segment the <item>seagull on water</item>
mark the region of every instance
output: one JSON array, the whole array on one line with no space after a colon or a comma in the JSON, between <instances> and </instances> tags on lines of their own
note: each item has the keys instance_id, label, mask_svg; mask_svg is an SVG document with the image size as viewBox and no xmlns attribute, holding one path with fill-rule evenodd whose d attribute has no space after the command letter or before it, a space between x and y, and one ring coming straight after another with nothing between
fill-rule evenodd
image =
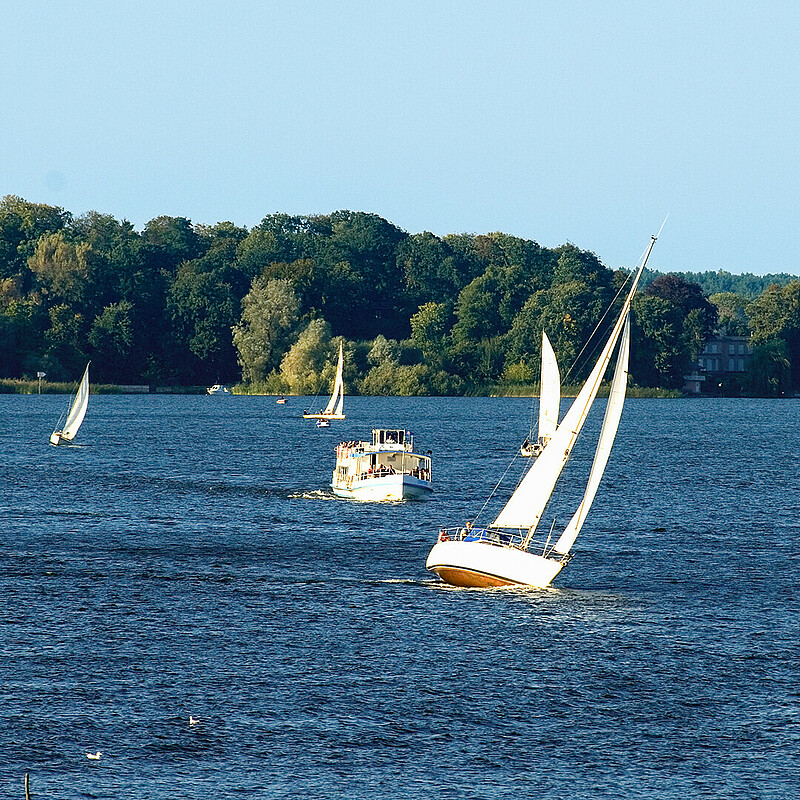
<instances>
[{"instance_id":1,"label":"seagull on water","mask_svg":"<svg viewBox=\"0 0 800 800\"><path fill-rule=\"evenodd\" d=\"M98 750L94 753L88 753L86 754L88 759L93 760L100 760L100 758L102 754L102 752Z\"/></svg>"}]
</instances>

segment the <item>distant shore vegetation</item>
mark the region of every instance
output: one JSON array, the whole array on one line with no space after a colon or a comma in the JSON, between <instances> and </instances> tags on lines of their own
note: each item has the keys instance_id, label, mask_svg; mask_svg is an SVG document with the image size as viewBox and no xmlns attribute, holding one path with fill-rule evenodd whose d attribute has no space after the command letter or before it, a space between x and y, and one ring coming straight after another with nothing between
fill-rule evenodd
<instances>
[{"instance_id":1,"label":"distant shore vegetation","mask_svg":"<svg viewBox=\"0 0 800 800\"><path fill-rule=\"evenodd\" d=\"M46 374L45 392L60 384L71 387L91 358L93 386L194 387L224 382L240 393L315 395L330 390L339 343L344 345L347 393L370 395L531 395L538 381L542 329L552 341L566 384L579 384L606 334L628 272L606 268L595 254L569 243L553 248L502 233L409 234L374 213L346 211L306 216L270 214L251 230L228 221L202 226L182 217L158 216L137 232L129 222L94 211L82 215L9 195L0 200L0 342L0 391L32 391L39 371ZM731 389L736 394L778 395L800 391L800 280L787 274L741 275L698 271L662 274L649 271L633 306L632 383L640 396L679 394L707 340L719 330L747 337L753 353L749 369Z\"/></svg>"}]
</instances>

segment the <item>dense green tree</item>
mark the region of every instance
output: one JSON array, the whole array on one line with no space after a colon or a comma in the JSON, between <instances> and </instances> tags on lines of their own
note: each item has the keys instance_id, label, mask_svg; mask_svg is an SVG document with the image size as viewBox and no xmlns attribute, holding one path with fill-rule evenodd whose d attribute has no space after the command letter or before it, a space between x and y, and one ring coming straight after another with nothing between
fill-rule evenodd
<instances>
[{"instance_id":1,"label":"dense green tree","mask_svg":"<svg viewBox=\"0 0 800 800\"><path fill-rule=\"evenodd\" d=\"M752 354L745 377L744 388L747 393L763 397L778 397L787 394L791 389L792 368L788 355L788 348L785 341L781 339L775 338L761 341L754 345Z\"/></svg>"},{"instance_id":2,"label":"dense green tree","mask_svg":"<svg viewBox=\"0 0 800 800\"><path fill-rule=\"evenodd\" d=\"M26 274L28 259L32 256L38 240L42 235L62 230L71 219L70 213L58 207L29 202L17 196L8 195L0 199L0 278Z\"/></svg>"},{"instance_id":3,"label":"dense green tree","mask_svg":"<svg viewBox=\"0 0 800 800\"><path fill-rule=\"evenodd\" d=\"M234 380L236 365L231 330L239 315L239 303L234 296L230 286L217 278L216 273L196 272L193 262L186 262L178 271L176 278L169 288L167 300L167 311L171 317L173 335L178 342L184 343L196 363L186 365L192 373L190 379L202 380L208 374L219 380Z\"/></svg>"},{"instance_id":4,"label":"dense green tree","mask_svg":"<svg viewBox=\"0 0 800 800\"><path fill-rule=\"evenodd\" d=\"M195 230L188 219L182 217L160 216L148 221L142 233L142 250L147 263L154 268L174 272L181 263L199 257L207 244Z\"/></svg>"},{"instance_id":5,"label":"dense green tree","mask_svg":"<svg viewBox=\"0 0 800 800\"><path fill-rule=\"evenodd\" d=\"M93 374L99 383L124 383L131 378L126 361L131 351L133 339L132 306L127 300L107 306L95 319L88 335L88 340L92 348Z\"/></svg>"},{"instance_id":6,"label":"dense green tree","mask_svg":"<svg viewBox=\"0 0 800 800\"><path fill-rule=\"evenodd\" d=\"M233 326L233 343L236 348L244 381L263 381L269 373L278 367L287 348L293 339L299 316L299 303L290 281L278 279L255 278L250 291L243 300L241 321Z\"/></svg>"},{"instance_id":7,"label":"dense green tree","mask_svg":"<svg viewBox=\"0 0 800 800\"><path fill-rule=\"evenodd\" d=\"M60 304L49 309L50 326L44 333L45 349L42 360L42 367L50 379L64 381L77 380L84 368L88 357L84 346L83 327L83 317L66 304Z\"/></svg>"},{"instance_id":8,"label":"dense green tree","mask_svg":"<svg viewBox=\"0 0 800 800\"><path fill-rule=\"evenodd\" d=\"M324 389L330 390L323 375L326 365L330 366L338 357L338 353L334 356L330 326L325 319L313 319L300 334L296 341L281 360L280 370L283 381L294 394L315 395Z\"/></svg>"},{"instance_id":9,"label":"dense green tree","mask_svg":"<svg viewBox=\"0 0 800 800\"><path fill-rule=\"evenodd\" d=\"M52 301L65 301L75 304L80 304L87 285L89 272L87 255L92 246L85 242L73 243L67 240L62 230L54 233L41 235L33 254L28 260L28 265L42 294Z\"/></svg>"},{"instance_id":10,"label":"dense green tree","mask_svg":"<svg viewBox=\"0 0 800 800\"><path fill-rule=\"evenodd\" d=\"M785 343L786 351L791 368L791 385L795 390L800 389L800 281L795 280L785 286L773 284L759 297L747 306L746 312L750 319L752 334L751 340L754 346L774 340L781 340Z\"/></svg>"},{"instance_id":11,"label":"dense green tree","mask_svg":"<svg viewBox=\"0 0 800 800\"><path fill-rule=\"evenodd\" d=\"M718 326L730 335L750 335L750 325L746 310L748 302L744 296L730 292L724 292L711 295L707 300L717 308Z\"/></svg>"}]
</instances>

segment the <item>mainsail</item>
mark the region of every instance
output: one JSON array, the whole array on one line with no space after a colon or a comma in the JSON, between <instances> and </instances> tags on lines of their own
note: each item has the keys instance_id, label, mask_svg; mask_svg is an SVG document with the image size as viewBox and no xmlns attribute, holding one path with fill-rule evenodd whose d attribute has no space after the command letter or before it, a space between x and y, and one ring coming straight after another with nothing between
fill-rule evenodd
<instances>
[{"instance_id":1,"label":"mainsail","mask_svg":"<svg viewBox=\"0 0 800 800\"><path fill-rule=\"evenodd\" d=\"M558 366L554 351L548 338L543 330L542 335L542 346L540 392L538 431L538 436L540 440L546 437L551 437L556 430L558 423L560 400L560 378Z\"/></svg>"},{"instance_id":2,"label":"mainsail","mask_svg":"<svg viewBox=\"0 0 800 800\"><path fill-rule=\"evenodd\" d=\"M338 362L333 391L329 400L325 408L321 414L328 415L341 416L344 396L343 381L343 347L341 342L340 344Z\"/></svg>"},{"instance_id":3,"label":"mainsail","mask_svg":"<svg viewBox=\"0 0 800 800\"><path fill-rule=\"evenodd\" d=\"M623 330L638 283L656 239L652 236L650 244L633 280L631 287L609 338L587 380L545 449L526 474L509 500L493 523L493 527L520 529L528 529L526 541L530 540L539 522L557 481L570 455L575 442L584 424L597 393L613 352Z\"/></svg>"},{"instance_id":4,"label":"mainsail","mask_svg":"<svg viewBox=\"0 0 800 800\"><path fill-rule=\"evenodd\" d=\"M72 440L77 433L85 417L88 405L89 391L89 364L87 364L77 392L69 412L64 426L61 432L61 437L67 440Z\"/></svg>"},{"instance_id":5,"label":"mainsail","mask_svg":"<svg viewBox=\"0 0 800 800\"><path fill-rule=\"evenodd\" d=\"M619 424L626 394L630 345L630 314L627 314L617 356L617 360L606 409L596 451L584 496L578 508L553 548L557 552L564 554L569 552L582 527L594 499L608 461Z\"/></svg>"}]
</instances>

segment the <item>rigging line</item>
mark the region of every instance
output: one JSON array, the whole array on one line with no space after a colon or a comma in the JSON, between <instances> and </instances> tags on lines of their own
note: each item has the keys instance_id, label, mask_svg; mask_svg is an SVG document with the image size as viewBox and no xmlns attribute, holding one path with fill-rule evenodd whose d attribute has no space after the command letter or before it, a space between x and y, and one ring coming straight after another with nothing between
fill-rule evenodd
<instances>
[{"instance_id":1,"label":"rigging line","mask_svg":"<svg viewBox=\"0 0 800 800\"><path fill-rule=\"evenodd\" d=\"M514 456L504 472L492 490L492 491L481 508L473 519L473 522L477 522L505 478L508 472L514 464L519 456L519 451L518 449ZM522 479L522 476L517 483L517 488ZM526 472L528 471L523 471L523 477Z\"/></svg>"},{"instance_id":2,"label":"rigging line","mask_svg":"<svg viewBox=\"0 0 800 800\"><path fill-rule=\"evenodd\" d=\"M636 262L636 265L629 273L612 300L608 305L594 329L573 361L573 362L563 377L561 382L566 382L567 377L573 372L593 338L602 325L606 317L608 316L615 304L623 293L632 277L636 274L639 266L646 255L649 247L649 242ZM657 239L666 223L666 218L665 218L658 235L653 238ZM598 351L599 343L595 341L593 352Z\"/></svg>"}]
</instances>

